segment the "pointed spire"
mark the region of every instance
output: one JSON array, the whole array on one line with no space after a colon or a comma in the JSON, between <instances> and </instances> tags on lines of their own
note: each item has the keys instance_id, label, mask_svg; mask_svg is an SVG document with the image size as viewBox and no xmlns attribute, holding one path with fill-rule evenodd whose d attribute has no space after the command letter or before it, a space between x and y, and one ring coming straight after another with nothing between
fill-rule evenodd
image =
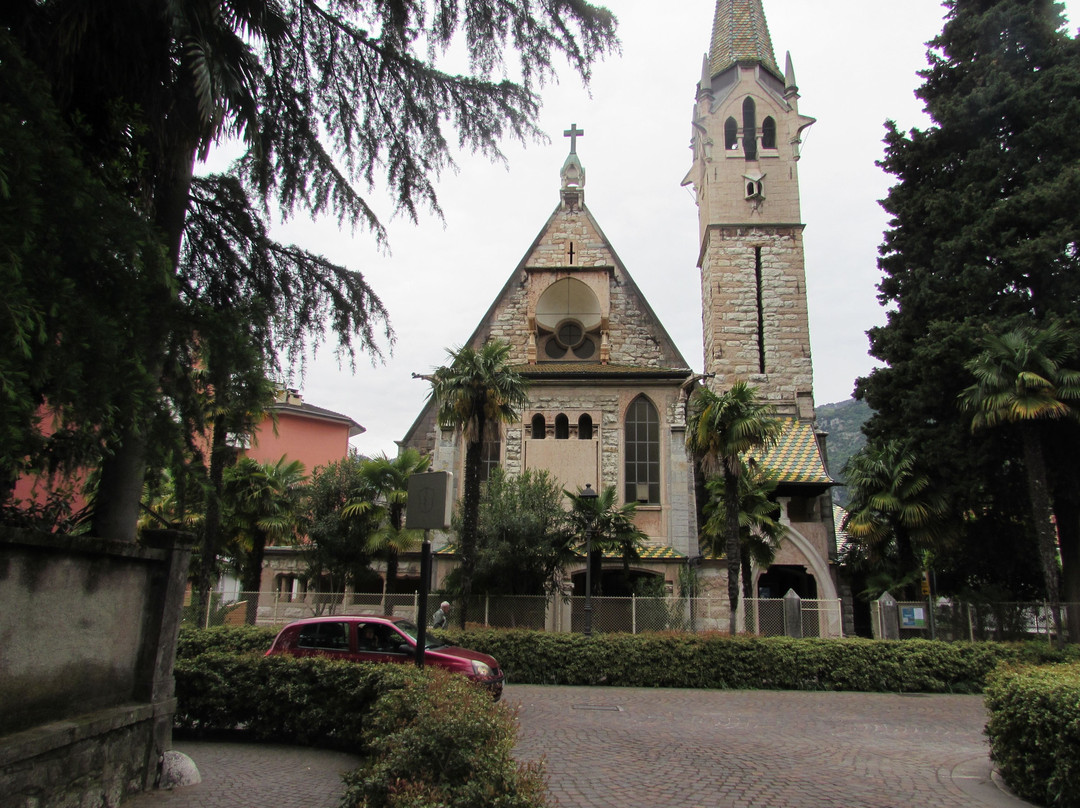
<instances>
[{"instance_id":1,"label":"pointed spire","mask_svg":"<svg viewBox=\"0 0 1080 808\"><path fill-rule=\"evenodd\" d=\"M712 82L711 84L712 74L710 68L709 54L704 54L702 61L702 72L698 87L698 93L712 93Z\"/></svg>"},{"instance_id":2,"label":"pointed spire","mask_svg":"<svg viewBox=\"0 0 1080 808\"><path fill-rule=\"evenodd\" d=\"M792 96L798 96L798 88L795 76L792 57L790 51L786 52L785 67L785 98L789 98Z\"/></svg>"},{"instance_id":3,"label":"pointed spire","mask_svg":"<svg viewBox=\"0 0 1080 808\"><path fill-rule=\"evenodd\" d=\"M717 0L709 59L711 76L715 75L737 63L757 62L778 77L782 76L777 65L761 0Z\"/></svg>"}]
</instances>

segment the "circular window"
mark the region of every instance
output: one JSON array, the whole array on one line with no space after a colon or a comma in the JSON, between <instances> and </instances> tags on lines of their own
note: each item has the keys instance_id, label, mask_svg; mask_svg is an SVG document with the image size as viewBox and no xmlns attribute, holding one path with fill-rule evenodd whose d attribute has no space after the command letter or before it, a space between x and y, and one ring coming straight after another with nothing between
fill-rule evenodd
<instances>
[{"instance_id":1,"label":"circular window","mask_svg":"<svg viewBox=\"0 0 1080 808\"><path fill-rule=\"evenodd\" d=\"M555 337L547 340L545 347L545 352L548 358L553 359L562 359L567 353L567 349L558 343Z\"/></svg>"},{"instance_id":2,"label":"circular window","mask_svg":"<svg viewBox=\"0 0 1080 808\"><path fill-rule=\"evenodd\" d=\"M578 321L568 320L560 324L556 330L555 337L559 344L568 349L573 349L581 343L585 334L584 329Z\"/></svg>"}]
</instances>

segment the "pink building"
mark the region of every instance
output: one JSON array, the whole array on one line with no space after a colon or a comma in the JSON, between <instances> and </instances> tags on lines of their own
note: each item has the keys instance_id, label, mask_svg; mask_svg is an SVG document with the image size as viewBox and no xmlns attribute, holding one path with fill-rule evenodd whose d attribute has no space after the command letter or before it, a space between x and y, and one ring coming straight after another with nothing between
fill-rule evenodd
<instances>
[{"instance_id":1,"label":"pink building","mask_svg":"<svg viewBox=\"0 0 1080 808\"><path fill-rule=\"evenodd\" d=\"M363 427L347 416L303 402L302 396L294 388L280 391L268 415L253 432L244 454L262 463L275 463L284 455L290 460L298 460L304 464L306 473L310 475L316 467L340 460L347 456L349 439L366 431Z\"/></svg>"}]
</instances>

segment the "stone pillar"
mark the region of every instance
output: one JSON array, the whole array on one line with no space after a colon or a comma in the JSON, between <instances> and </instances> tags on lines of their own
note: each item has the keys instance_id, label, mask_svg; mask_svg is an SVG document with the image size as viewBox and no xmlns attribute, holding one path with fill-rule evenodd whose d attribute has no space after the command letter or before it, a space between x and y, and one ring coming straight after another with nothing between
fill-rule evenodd
<instances>
[{"instance_id":1,"label":"stone pillar","mask_svg":"<svg viewBox=\"0 0 1080 808\"><path fill-rule=\"evenodd\" d=\"M784 630L785 636L796 638L803 638L803 632L801 610L801 599L793 589L789 589L783 599L784 623Z\"/></svg>"},{"instance_id":2,"label":"stone pillar","mask_svg":"<svg viewBox=\"0 0 1080 808\"><path fill-rule=\"evenodd\" d=\"M899 640L899 626L898 605L896 600L889 592L885 592L877 599L878 615L874 628L875 637L888 640Z\"/></svg>"}]
</instances>

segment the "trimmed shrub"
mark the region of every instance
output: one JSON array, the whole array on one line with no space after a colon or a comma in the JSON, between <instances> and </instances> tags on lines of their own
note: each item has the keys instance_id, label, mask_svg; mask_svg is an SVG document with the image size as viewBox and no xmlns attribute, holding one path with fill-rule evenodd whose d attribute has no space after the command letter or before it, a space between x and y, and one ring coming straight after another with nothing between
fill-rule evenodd
<instances>
[{"instance_id":1,"label":"trimmed shrub","mask_svg":"<svg viewBox=\"0 0 1080 808\"><path fill-rule=\"evenodd\" d=\"M1080 663L1066 665L1004 669L992 675L987 690L986 703L991 716L986 729L989 738L992 758L997 764L1006 783L1020 796L1043 805L1065 808L1080 808Z\"/></svg>"},{"instance_id":2,"label":"trimmed shrub","mask_svg":"<svg viewBox=\"0 0 1080 808\"><path fill-rule=\"evenodd\" d=\"M516 710L492 704L489 696L460 677L436 668L430 678L409 680L402 688L384 693L375 704L363 733L369 756L362 766L345 776L347 791L342 805L370 808L535 808L546 805L545 784L540 764L519 764L511 757L516 735Z\"/></svg>"},{"instance_id":3,"label":"trimmed shrub","mask_svg":"<svg viewBox=\"0 0 1080 808\"><path fill-rule=\"evenodd\" d=\"M948 643L919 640L889 641L857 639L814 639L766 638L712 634L600 634L590 638L577 634L482 629L445 632L447 640L495 656L511 683L738 689L835 690L878 692L981 693L989 673L1003 662L1046 662L1080 658L1080 650L1072 646L1062 654L1044 644Z\"/></svg>"},{"instance_id":4,"label":"trimmed shrub","mask_svg":"<svg viewBox=\"0 0 1080 808\"><path fill-rule=\"evenodd\" d=\"M191 658L203 653L214 651L237 653L265 653L270 647L280 627L244 626L221 626L204 629L193 628L186 626L181 627L177 644L177 656L181 658Z\"/></svg>"}]
</instances>

